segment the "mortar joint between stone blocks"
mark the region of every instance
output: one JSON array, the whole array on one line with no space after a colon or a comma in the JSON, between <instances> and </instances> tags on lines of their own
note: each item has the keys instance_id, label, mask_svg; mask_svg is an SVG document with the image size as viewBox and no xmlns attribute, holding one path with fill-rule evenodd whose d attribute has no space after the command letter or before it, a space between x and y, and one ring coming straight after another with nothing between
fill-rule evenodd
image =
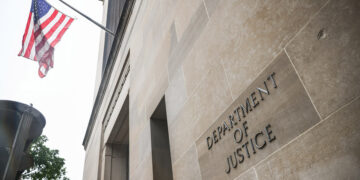
<instances>
[{"instance_id":1,"label":"mortar joint between stone blocks","mask_svg":"<svg viewBox=\"0 0 360 180\"><path fill-rule=\"evenodd\" d=\"M205 0L202 0L203 4L205 8L206 13L208 18L209 21L210 19L210 18L208 10L206 5Z\"/></svg>"},{"instance_id":2,"label":"mortar joint between stone blocks","mask_svg":"<svg viewBox=\"0 0 360 180\"><path fill-rule=\"evenodd\" d=\"M255 167L254 168L260 164L266 161L271 157L278 152L279 152L292 143L306 134L310 132L310 131L318 126L328 120L331 116L329 116L324 119L325 120L320 121L300 134L296 137L291 140L287 143L273 152L271 153L260 161L251 167ZM348 103L339 108L335 112L331 113L334 114L340 111L360 98L360 96L358 96Z\"/></svg>"},{"instance_id":3,"label":"mortar joint between stone blocks","mask_svg":"<svg viewBox=\"0 0 360 180\"><path fill-rule=\"evenodd\" d=\"M311 103L313 106L316 112L320 119L321 121L322 119L321 114L319 112L313 101L311 96L302 79L295 66L290 56L285 48L284 47L284 51L288 58L291 64L294 69L294 70L300 81L302 85L305 90L306 93L309 98Z\"/></svg>"},{"instance_id":4,"label":"mortar joint between stone blocks","mask_svg":"<svg viewBox=\"0 0 360 180\"><path fill-rule=\"evenodd\" d=\"M284 49L300 34L308 25L321 11L331 0L327 0L329 1L325 2L323 6L315 13L311 16L310 17L309 19L299 31L295 33L295 35L285 44Z\"/></svg>"}]
</instances>

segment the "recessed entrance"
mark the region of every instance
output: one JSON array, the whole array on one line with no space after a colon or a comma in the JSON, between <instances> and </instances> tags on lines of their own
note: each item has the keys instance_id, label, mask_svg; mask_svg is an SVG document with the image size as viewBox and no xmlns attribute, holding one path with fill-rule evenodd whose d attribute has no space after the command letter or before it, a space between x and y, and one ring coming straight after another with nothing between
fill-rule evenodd
<instances>
[{"instance_id":1,"label":"recessed entrance","mask_svg":"<svg viewBox=\"0 0 360 180\"><path fill-rule=\"evenodd\" d=\"M103 165L103 172L102 172L104 180L129 180L129 96L127 96L119 113L115 123L109 122L108 127L112 131L108 134L106 130L104 134L105 142L105 147L103 151L104 164Z\"/></svg>"},{"instance_id":2,"label":"recessed entrance","mask_svg":"<svg viewBox=\"0 0 360 180\"><path fill-rule=\"evenodd\" d=\"M150 124L151 126L151 137L152 153L153 175L153 180L173 180L172 169L171 158L169 140L168 127L167 123L166 112L165 97L163 97L161 101L152 115Z\"/></svg>"}]
</instances>

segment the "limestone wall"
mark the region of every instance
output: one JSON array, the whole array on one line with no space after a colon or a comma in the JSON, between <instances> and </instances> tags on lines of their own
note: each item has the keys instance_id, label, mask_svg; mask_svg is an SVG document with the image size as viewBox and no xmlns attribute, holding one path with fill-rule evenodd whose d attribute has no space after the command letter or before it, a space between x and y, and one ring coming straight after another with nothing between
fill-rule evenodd
<instances>
[{"instance_id":1,"label":"limestone wall","mask_svg":"<svg viewBox=\"0 0 360 180\"><path fill-rule=\"evenodd\" d=\"M117 61L122 61L130 51L129 124L129 158L130 180L152 179L152 161L150 127L150 117L163 96L165 96L173 173L174 179L353 179L360 177L360 132L359 113L360 105L360 3L355 0L269 0L137 0L129 24ZM214 141L214 131L219 135L219 128L225 120L229 127L218 142L209 149L206 141L208 136ZM238 148L242 148L243 162L239 163L227 173L229 155L241 158L236 152ZM239 128L245 133L243 124L246 120L248 137L244 135L241 143L234 142L234 131ZM240 120L234 112L241 105L245 106L247 98L252 110L240 115L247 115ZM255 137L258 132L263 132L258 142L268 142L264 148L254 147ZM122 63L118 63L113 74L115 80ZM271 131L276 138L270 142L271 137L266 136L266 131ZM257 88L265 90L264 81L270 94L260 92ZM237 125L230 127L229 114ZM247 140L249 153L242 146ZM273 74L276 86L269 76ZM271 128L265 129L270 124Z\"/></svg>"}]
</instances>

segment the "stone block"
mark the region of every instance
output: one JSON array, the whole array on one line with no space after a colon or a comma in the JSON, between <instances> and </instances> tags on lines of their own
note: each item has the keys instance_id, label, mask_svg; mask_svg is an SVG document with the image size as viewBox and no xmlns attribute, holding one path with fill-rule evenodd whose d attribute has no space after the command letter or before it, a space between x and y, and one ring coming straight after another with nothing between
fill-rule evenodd
<instances>
[{"instance_id":1,"label":"stone block","mask_svg":"<svg viewBox=\"0 0 360 180\"><path fill-rule=\"evenodd\" d=\"M344 0L340 1L330 1L320 12L306 27L286 48L287 51L307 89L320 115L324 118L334 111L354 98L360 95L360 36L359 32L360 26L360 22L358 18L360 15L360 3L356 0Z\"/></svg>"},{"instance_id":2,"label":"stone block","mask_svg":"<svg viewBox=\"0 0 360 180\"><path fill-rule=\"evenodd\" d=\"M151 153L150 153L145 156L143 160L136 169L130 169L130 180L153 180L152 162Z\"/></svg>"},{"instance_id":3,"label":"stone block","mask_svg":"<svg viewBox=\"0 0 360 180\"><path fill-rule=\"evenodd\" d=\"M213 123L216 119L226 107L226 106L232 102L229 88L227 84L225 74L222 67L218 67L211 70L207 75L205 79L199 86L192 96L188 98L188 100L176 118L175 121L169 124L169 135L172 159L175 161L184 153L190 148L191 144L208 128L209 124Z\"/></svg>"},{"instance_id":4,"label":"stone block","mask_svg":"<svg viewBox=\"0 0 360 180\"><path fill-rule=\"evenodd\" d=\"M216 9L218 4L219 4L219 0L204 0L205 6L207 10L207 12L209 13L210 19L213 13Z\"/></svg>"},{"instance_id":5,"label":"stone block","mask_svg":"<svg viewBox=\"0 0 360 180\"><path fill-rule=\"evenodd\" d=\"M132 93L137 95L135 98L138 103L147 103L147 109L154 110L157 104L158 97L160 96L160 100L164 93L165 89L168 85L168 62L171 50L176 42L173 42L173 28L169 27L162 40L158 48L154 48L153 52L154 56L153 58L143 58L147 61L141 61L141 63L133 66L132 70L137 75L132 75L132 81L131 85ZM143 87L147 87L148 91L143 91ZM153 96L156 94L158 96Z\"/></svg>"},{"instance_id":6,"label":"stone block","mask_svg":"<svg viewBox=\"0 0 360 180\"><path fill-rule=\"evenodd\" d=\"M241 175L234 179L235 180L258 180L256 173L254 168L252 168L243 173Z\"/></svg>"},{"instance_id":7,"label":"stone block","mask_svg":"<svg viewBox=\"0 0 360 180\"><path fill-rule=\"evenodd\" d=\"M215 37L212 30L206 27L204 31L200 36L198 40L195 42L194 46L187 57L184 61L182 67L183 68L186 85L187 94L191 95L194 91L205 78L208 73L211 69L218 68L223 66L221 62L222 56L220 52L219 54L218 47L219 49L217 42L220 40L213 37Z\"/></svg>"},{"instance_id":8,"label":"stone block","mask_svg":"<svg viewBox=\"0 0 360 180\"><path fill-rule=\"evenodd\" d=\"M180 40L181 39L184 32L187 27L188 27L193 16L196 12L197 8L202 4L203 4L203 0L180 0L182 1L177 1L175 17L174 16L174 20L177 36Z\"/></svg>"},{"instance_id":9,"label":"stone block","mask_svg":"<svg viewBox=\"0 0 360 180\"><path fill-rule=\"evenodd\" d=\"M151 155L151 141L150 126L150 122L148 122L148 124L142 129L140 131L138 138L133 140L129 142L129 163L130 171L137 169L137 168L147 156ZM131 128L130 131L131 133Z\"/></svg>"},{"instance_id":10,"label":"stone block","mask_svg":"<svg viewBox=\"0 0 360 180\"><path fill-rule=\"evenodd\" d=\"M209 20L206 11L205 7L203 3L200 3L190 21L189 24L184 31L182 37L178 37L178 42L171 53L168 65L169 73L169 80L171 81L173 77L174 74L181 65L188 55L190 51L206 26Z\"/></svg>"},{"instance_id":11,"label":"stone block","mask_svg":"<svg viewBox=\"0 0 360 180\"><path fill-rule=\"evenodd\" d=\"M184 74L182 68L178 68L178 72L176 72L165 93L166 109L168 125L169 124L173 123L172 122L183 107L183 106L187 99L187 94L185 85Z\"/></svg>"},{"instance_id":12,"label":"stone block","mask_svg":"<svg viewBox=\"0 0 360 180\"><path fill-rule=\"evenodd\" d=\"M192 140L194 143L192 131L193 127L192 122L196 122L198 120L198 116L197 115L194 107L195 107L194 103L188 101L188 105L184 105L184 107L178 114L176 118L173 122L169 122L168 126L169 134L169 139L171 156L172 162L175 162L182 154L186 152L186 150L190 147Z\"/></svg>"},{"instance_id":13,"label":"stone block","mask_svg":"<svg viewBox=\"0 0 360 180\"><path fill-rule=\"evenodd\" d=\"M94 125L94 128L91 137L89 140L85 157L84 171L83 178L84 179L94 180L98 178L99 173L99 167L101 166L101 162L99 162L100 152L101 146L100 141L101 143L101 131L102 127L101 127L100 123L98 123Z\"/></svg>"},{"instance_id":14,"label":"stone block","mask_svg":"<svg viewBox=\"0 0 360 180\"><path fill-rule=\"evenodd\" d=\"M202 178L207 179L233 179L238 176L269 155L320 121L320 119L286 54L283 51L256 79L224 112L196 142L197 147ZM233 165L229 168L230 159L233 159Z\"/></svg>"},{"instance_id":15,"label":"stone block","mask_svg":"<svg viewBox=\"0 0 360 180\"><path fill-rule=\"evenodd\" d=\"M195 144L193 144L189 150L185 153L183 157L176 161L173 165L173 174L174 180L198 180L203 178L201 178L200 169L199 167L197 153Z\"/></svg>"},{"instance_id":16,"label":"stone block","mask_svg":"<svg viewBox=\"0 0 360 180\"><path fill-rule=\"evenodd\" d=\"M130 105L129 112L129 140L130 142L134 141L138 139L139 135L146 125L150 125L145 123L148 121L149 121L146 117L145 105L139 106L138 107L136 103L135 105ZM129 96L131 97L131 95ZM131 98L130 99L131 102Z\"/></svg>"},{"instance_id":17,"label":"stone block","mask_svg":"<svg viewBox=\"0 0 360 180\"><path fill-rule=\"evenodd\" d=\"M273 1L259 0L225 0L218 4L216 9L212 14L210 22L207 27L211 33L213 38L217 39L216 43L218 50L221 55L230 85L235 97L241 94L245 89L265 67L280 53L285 46L309 20L328 0L320 0L316 1L310 0L299 1L277 0Z\"/></svg>"},{"instance_id":18,"label":"stone block","mask_svg":"<svg viewBox=\"0 0 360 180\"><path fill-rule=\"evenodd\" d=\"M320 179L332 180L345 179L354 180L360 177L360 130L359 116L360 118L360 100L358 97L357 100L346 106L320 123L310 130L263 162L256 166L256 170L258 174L259 179Z\"/></svg>"}]
</instances>

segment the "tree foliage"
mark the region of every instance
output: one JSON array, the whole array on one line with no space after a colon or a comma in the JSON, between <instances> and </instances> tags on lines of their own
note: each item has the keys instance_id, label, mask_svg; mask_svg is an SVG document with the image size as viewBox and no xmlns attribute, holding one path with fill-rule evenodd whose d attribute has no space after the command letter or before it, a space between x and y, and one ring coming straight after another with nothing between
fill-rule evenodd
<instances>
[{"instance_id":1,"label":"tree foliage","mask_svg":"<svg viewBox=\"0 0 360 180\"><path fill-rule=\"evenodd\" d=\"M66 176L66 168L64 167L65 163L63 158L59 157L59 150L52 150L45 146L45 141L46 143L48 139L44 134L35 140L30 146L29 153L32 158L33 158L34 162L34 166L24 171L22 175L22 179L43 180L70 180Z\"/></svg>"}]
</instances>

